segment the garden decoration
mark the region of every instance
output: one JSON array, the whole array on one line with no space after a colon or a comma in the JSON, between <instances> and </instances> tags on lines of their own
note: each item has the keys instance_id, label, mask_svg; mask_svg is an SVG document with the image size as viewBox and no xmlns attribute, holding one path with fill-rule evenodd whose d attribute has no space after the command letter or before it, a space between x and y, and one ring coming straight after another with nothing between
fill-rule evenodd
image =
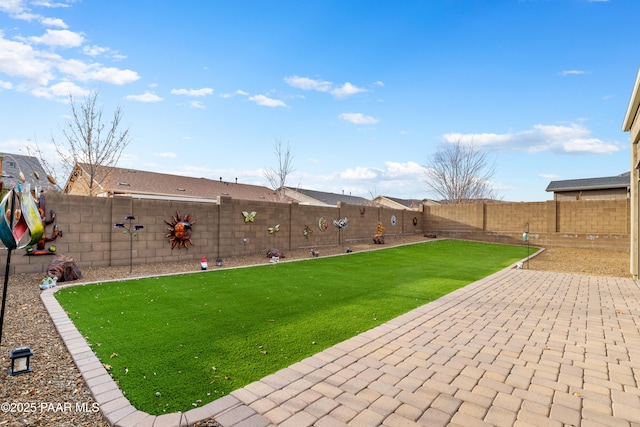
<instances>
[{"instance_id":1,"label":"garden decoration","mask_svg":"<svg viewBox=\"0 0 640 427\"><path fill-rule=\"evenodd\" d=\"M336 228L338 228L339 236L339 243L343 245L342 238L342 229L347 227L348 225L348 221L347 217L337 220L333 220L333 223Z\"/></svg>"},{"instance_id":2,"label":"garden decoration","mask_svg":"<svg viewBox=\"0 0 640 427\"><path fill-rule=\"evenodd\" d=\"M275 226L271 227L268 228L269 235L270 234L274 234L280 231L280 224L276 224Z\"/></svg>"},{"instance_id":3,"label":"garden decoration","mask_svg":"<svg viewBox=\"0 0 640 427\"><path fill-rule=\"evenodd\" d=\"M321 217L318 222L318 226L321 231L326 231L328 228L329 223L328 222L324 217Z\"/></svg>"},{"instance_id":4,"label":"garden decoration","mask_svg":"<svg viewBox=\"0 0 640 427\"><path fill-rule=\"evenodd\" d=\"M43 194L40 194L38 202L38 211L45 230L42 236L35 246L26 246L26 255L53 255L56 251L56 247L52 245L45 249L45 244L54 241L59 237L63 237L63 232L58 228L57 224L54 224L52 233L50 237L46 237L46 227L54 222L56 218L56 213L52 210L49 211L49 220L46 219L45 198Z\"/></svg>"},{"instance_id":5,"label":"garden decoration","mask_svg":"<svg viewBox=\"0 0 640 427\"><path fill-rule=\"evenodd\" d=\"M304 237L308 239L309 235L313 233L313 231L309 226L305 225L303 231L303 233Z\"/></svg>"},{"instance_id":6,"label":"garden decoration","mask_svg":"<svg viewBox=\"0 0 640 427\"><path fill-rule=\"evenodd\" d=\"M397 219L396 221L396 216L394 215L392 215L390 221L391 221L391 225L394 226L396 225Z\"/></svg>"},{"instance_id":7,"label":"garden decoration","mask_svg":"<svg viewBox=\"0 0 640 427\"><path fill-rule=\"evenodd\" d=\"M132 257L133 251L133 237L137 237L137 232L145 227L139 224L133 226L132 222L136 218L132 215L125 216L125 221L129 221L127 225L123 223L115 223L114 228L124 228L123 234L128 234L130 238L130 258L129 256L130 264L130 273L132 272L133 256Z\"/></svg>"},{"instance_id":8,"label":"garden decoration","mask_svg":"<svg viewBox=\"0 0 640 427\"><path fill-rule=\"evenodd\" d=\"M348 225L348 220L346 217L338 220L334 220L333 223L338 229L346 228Z\"/></svg>"},{"instance_id":9,"label":"garden decoration","mask_svg":"<svg viewBox=\"0 0 640 427\"><path fill-rule=\"evenodd\" d=\"M378 221L377 224L376 229L376 233L372 241L376 244L384 244L384 241L383 232L386 228L383 226L381 221Z\"/></svg>"},{"instance_id":10,"label":"garden decoration","mask_svg":"<svg viewBox=\"0 0 640 427\"><path fill-rule=\"evenodd\" d=\"M6 261L2 301L0 312L0 343L2 338L2 325L3 325L11 257L12 251L18 249L33 245L38 242L44 233L44 228L34 200L30 192L30 184L24 184L24 175L20 171L20 177L23 182L8 190L6 194L0 203L0 240L4 246L8 251ZM28 239L25 244L24 236L28 236Z\"/></svg>"},{"instance_id":11,"label":"garden decoration","mask_svg":"<svg viewBox=\"0 0 640 427\"><path fill-rule=\"evenodd\" d=\"M366 210L365 207L362 207L360 210L360 215L363 219L364 218Z\"/></svg>"},{"instance_id":12,"label":"garden decoration","mask_svg":"<svg viewBox=\"0 0 640 427\"><path fill-rule=\"evenodd\" d=\"M245 223L254 222L255 217L257 213L256 211L249 212L247 211L243 211L242 214L244 218L244 221Z\"/></svg>"},{"instance_id":13,"label":"garden decoration","mask_svg":"<svg viewBox=\"0 0 640 427\"><path fill-rule=\"evenodd\" d=\"M167 229L168 233L164 236L170 239L172 251L177 245L178 249L183 247L189 250L189 245L193 245L191 238L191 234L192 228L196 221L191 219L191 214L185 215L183 219L178 211L171 221L163 221L170 227Z\"/></svg>"},{"instance_id":14,"label":"garden decoration","mask_svg":"<svg viewBox=\"0 0 640 427\"><path fill-rule=\"evenodd\" d=\"M414 217L412 221L414 226L417 226L418 222L418 221L417 217Z\"/></svg>"},{"instance_id":15,"label":"garden decoration","mask_svg":"<svg viewBox=\"0 0 640 427\"><path fill-rule=\"evenodd\" d=\"M36 244L44 234L44 227L37 207L33 198L30 193L30 184L19 184L17 187L8 191L0 203L0 212L5 212L0 221L0 239L5 247L10 250L19 249ZM26 243L22 243L25 235L29 234L29 241ZM7 206L10 201L11 206Z\"/></svg>"}]
</instances>

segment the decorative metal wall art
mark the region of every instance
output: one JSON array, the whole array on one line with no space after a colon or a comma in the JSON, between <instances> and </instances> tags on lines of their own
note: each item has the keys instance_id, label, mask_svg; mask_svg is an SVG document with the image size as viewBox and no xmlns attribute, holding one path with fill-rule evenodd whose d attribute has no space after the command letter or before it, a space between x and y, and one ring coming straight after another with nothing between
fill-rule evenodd
<instances>
[{"instance_id":1,"label":"decorative metal wall art","mask_svg":"<svg viewBox=\"0 0 640 427\"><path fill-rule=\"evenodd\" d=\"M253 211L252 212L244 211L242 213L244 220L245 223L254 222L257 212Z\"/></svg>"},{"instance_id":2,"label":"decorative metal wall art","mask_svg":"<svg viewBox=\"0 0 640 427\"><path fill-rule=\"evenodd\" d=\"M183 219L180 214L176 212L176 216L173 217L171 221L163 221L170 227L166 229L168 232L165 237L167 237L171 243L171 249L174 249L177 245L178 249L183 247L189 250L189 245L193 245L191 238L191 234L192 228L196 221L191 219L191 215L185 215Z\"/></svg>"}]
</instances>

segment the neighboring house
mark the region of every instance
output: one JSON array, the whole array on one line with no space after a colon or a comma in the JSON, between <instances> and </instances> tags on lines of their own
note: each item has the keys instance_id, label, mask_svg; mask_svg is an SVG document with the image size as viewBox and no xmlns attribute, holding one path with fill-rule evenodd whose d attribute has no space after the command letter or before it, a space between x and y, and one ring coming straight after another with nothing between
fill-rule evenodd
<instances>
[{"instance_id":1,"label":"neighboring house","mask_svg":"<svg viewBox=\"0 0 640 427\"><path fill-rule=\"evenodd\" d=\"M378 196L373 199L373 203L377 206L390 207L388 208L398 209L419 210L423 204L430 205L436 205L440 203L431 200L425 199L421 200L411 199L401 199L388 196Z\"/></svg>"},{"instance_id":2,"label":"neighboring house","mask_svg":"<svg viewBox=\"0 0 640 427\"><path fill-rule=\"evenodd\" d=\"M285 195L295 200L300 204L324 206L337 206L338 202L353 205L363 205L367 206L373 204L370 200L360 197L342 194L332 193L298 188L296 189L285 187Z\"/></svg>"},{"instance_id":3,"label":"neighboring house","mask_svg":"<svg viewBox=\"0 0 640 427\"><path fill-rule=\"evenodd\" d=\"M617 176L577 179L555 181L551 181L545 191L554 193L554 200L558 201L573 200L598 200L625 199L629 198L630 188L630 173L628 172Z\"/></svg>"},{"instance_id":4,"label":"neighboring house","mask_svg":"<svg viewBox=\"0 0 640 427\"><path fill-rule=\"evenodd\" d=\"M57 186L53 184L48 180L47 175L37 157L8 153L0 153L1 168L0 166L2 187L7 188L16 185L21 182L20 173L22 171L27 183L31 184L31 190L38 192L42 190L57 190Z\"/></svg>"},{"instance_id":5,"label":"neighboring house","mask_svg":"<svg viewBox=\"0 0 640 427\"><path fill-rule=\"evenodd\" d=\"M122 168L105 168L96 175L93 183L94 189L93 194L102 197L124 197L209 202L216 203L218 196L229 196L234 199L279 202L281 198L275 191L266 187L237 183L237 179L233 182L191 177ZM90 175L85 164L76 163L64 188L64 193L79 195L89 195L88 184ZM282 202L292 201L286 198Z\"/></svg>"}]
</instances>

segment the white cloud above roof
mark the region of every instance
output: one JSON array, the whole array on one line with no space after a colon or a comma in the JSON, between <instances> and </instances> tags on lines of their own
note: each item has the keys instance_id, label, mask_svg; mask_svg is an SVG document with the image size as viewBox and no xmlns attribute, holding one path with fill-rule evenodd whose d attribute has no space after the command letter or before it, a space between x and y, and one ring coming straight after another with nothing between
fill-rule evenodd
<instances>
[{"instance_id":1,"label":"white cloud above roof","mask_svg":"<svg viewBox=\"0 0 640 427\"><path fill-rule=\"evenodd\" d=\"M591 131L581 124L574 123L567 125L547 125L537 124L531 129L513 133L500 134L492 133L473 133L469 134L451 133L443 135L443 139L447 142L454 142L459 141L472 143L489 148L523 151L532 153L545 151L559 153L572 153L611 154L622 149L625 144L615 141L607 141L590 137Z\"/></svg>"},{"instance_id":2,"label":"white cloud above roof","mask_svg":"<svg viewBox=\"0 0 640 427\"><path fill-rule=\"evenodd\" d=\"M339 115L339 119L350 123L362 125L360 124L375 124L379 122L379 120L373 117L365 115L361 113L343 113Z\"/></svg>"}]
</instances>

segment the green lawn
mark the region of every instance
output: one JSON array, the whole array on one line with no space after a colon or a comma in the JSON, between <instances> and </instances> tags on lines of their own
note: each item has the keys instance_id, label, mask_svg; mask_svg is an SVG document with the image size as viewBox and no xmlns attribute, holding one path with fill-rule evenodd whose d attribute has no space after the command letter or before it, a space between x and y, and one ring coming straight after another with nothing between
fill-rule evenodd
<instances>
[{"instance_id":1,"label":"green lawn","mask_svg":"<svg viewBox=\"0 0 640 427\"><path fill-rule=\"evenodd\" d=\"M154 414L188 410L205 404L241 387L486 276L528 256L526 247L447 240L443 240L341 256L244 268L72 287L57 292L56 297L104 364L111 366L110 372L136 409Z\"/></svg>"}]
</instances>

